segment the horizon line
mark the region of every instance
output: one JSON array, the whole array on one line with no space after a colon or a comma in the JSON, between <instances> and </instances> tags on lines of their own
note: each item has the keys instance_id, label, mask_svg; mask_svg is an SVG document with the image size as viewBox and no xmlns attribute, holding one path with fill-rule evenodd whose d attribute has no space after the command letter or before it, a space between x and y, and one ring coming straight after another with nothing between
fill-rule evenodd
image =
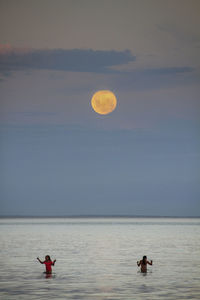
<instances>
[{"instance_id":1,"label":"horizon line","mask_svg":"<svg viewBox=\"0 0 200 300\"><path fill-rule=\"evenodd\" d=\"M187 215L182 216L178 216L160 215L118 215L112 214L108 215L92 214L87 215L85 214L78 214L74 215L0 215L0 218L200 218L200 216L185 216Z\"/></svg>"}]
</instances>

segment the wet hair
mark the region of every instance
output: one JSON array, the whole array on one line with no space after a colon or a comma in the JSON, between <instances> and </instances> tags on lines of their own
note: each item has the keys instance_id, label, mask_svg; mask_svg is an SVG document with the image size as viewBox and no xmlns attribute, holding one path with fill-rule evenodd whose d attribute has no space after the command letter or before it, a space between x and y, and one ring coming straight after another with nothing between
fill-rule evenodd
<instances>
[{"instance_id":1,"label":"wet hair","mask_svg":"<svg viewBox=\"0 0 200 300\"><path fill-rule=\"evenodd\" d=\"M147 258L147 256L143 256L143 260L142 261L144 262L141 262L145 265L146 265L146 261L145 261Z\"/></svg>"},{"instance_id":2,"label":"wet hair","mask_svg":"<svg viewBox=\"0 0 200 300\"><path fill-rule=\"evenodd\" d=\"M51 259L49 255L47 255L44 257L48 259L46 260L50 260L51 262Z\"/></svg>"}]
</instances>

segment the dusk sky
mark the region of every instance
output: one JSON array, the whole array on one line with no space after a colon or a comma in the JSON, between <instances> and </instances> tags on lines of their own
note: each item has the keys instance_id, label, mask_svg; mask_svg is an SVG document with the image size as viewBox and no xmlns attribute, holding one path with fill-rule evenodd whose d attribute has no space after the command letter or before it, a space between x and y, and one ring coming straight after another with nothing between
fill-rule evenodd
<instances>
[{"instance_id":1,"label":"dusk sky","mask_svg":"<svg viewBox=\"0 0 200 300\"><path fill-rule=\"evenodd\" d=\"M0 0L0 179L0 215L33 215L37 216L90 215L186 216L200 216L200 0L44 0ZM108 115L99 115L91 108L91 98L97 90L111 90L117 98L117 108Z\"/></svg>"}]
</instances>

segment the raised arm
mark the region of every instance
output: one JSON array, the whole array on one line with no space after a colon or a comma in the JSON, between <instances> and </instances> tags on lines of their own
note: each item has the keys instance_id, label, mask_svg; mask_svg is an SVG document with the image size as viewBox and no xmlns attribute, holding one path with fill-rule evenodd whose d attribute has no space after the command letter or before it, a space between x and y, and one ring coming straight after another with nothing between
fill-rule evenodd
<instances>
[{"instance_id":1,"label":"raised arm","mask_svg":"<svg viewBox=\"0 0 200 300\"><path fill-rule=\"evenodd\" d=\"M141 265L141 261L137 261L137 265L140 266Z\"/></svg>"},{"instance_id":2,"label":"raised arm","mask_svg":"<svg viewBox=\"0 0 200 300\"><path fill-rule=\"evenodd\" d=\"M150 265L154 264L153 263L152 259L149 263L149 261L146 262Z\"/></svg>"},{"instance_id":3,"label":"raised arm","mask_svg":"<svg viewBox=\"0 0 200 300\"><path fill-rule=\"evenodd\" d=\"M44 262L42 262L39 258L38 256L37 259L42 265Z\"/></svg>"},{"instance_id":4,"label":"raised arm","mask_svg":"<svg viewBox=\"0 0 200 300\"><path fill-rule=\"evenodd\" d=\"M52 265L54 265L56 261L56 258L52 263Z\"/></svg>"}]
</instances>

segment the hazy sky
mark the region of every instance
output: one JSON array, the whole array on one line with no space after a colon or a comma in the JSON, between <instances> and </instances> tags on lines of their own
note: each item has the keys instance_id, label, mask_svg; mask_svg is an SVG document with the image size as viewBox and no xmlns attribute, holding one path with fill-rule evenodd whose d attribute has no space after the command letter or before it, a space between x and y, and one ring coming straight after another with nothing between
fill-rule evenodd
<instances>
[{"instance_id":1,"label":"hazy sky","mask_svg":"<svg viewBox=\"0 0 200 300\"><path fill-rule=\"evenodd\" d=\"M83 214L200 216L200 43L200 0L106 0L0 0L0 7L0 180L0 215L79 215ZM118 101L117 109L110 114L102 116L93 111L90 104L93 93L103 88L114 92Z\"/></svg>"}]
</instances>

